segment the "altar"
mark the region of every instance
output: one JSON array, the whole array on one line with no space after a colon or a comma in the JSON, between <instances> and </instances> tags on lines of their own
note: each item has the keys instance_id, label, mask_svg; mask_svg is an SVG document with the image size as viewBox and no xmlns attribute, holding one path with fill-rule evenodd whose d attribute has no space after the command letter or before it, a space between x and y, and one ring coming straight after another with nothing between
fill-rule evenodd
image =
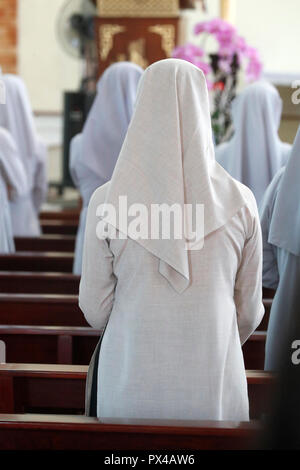
<instances>
[{"instance_id":1,"label":"altar","mask_svg":"<svg viewBox=\"0 0 300 470\"><path fill-rule=\"evenodd\" d=\"M96 20L96 35L98 55L98 72L100 76L111 63L121 61L131 61L145 68L153 62L170 57L178 39L178 27L180 12L179 0L98 0L98 16Z\"/></svg>"}]
</instances>

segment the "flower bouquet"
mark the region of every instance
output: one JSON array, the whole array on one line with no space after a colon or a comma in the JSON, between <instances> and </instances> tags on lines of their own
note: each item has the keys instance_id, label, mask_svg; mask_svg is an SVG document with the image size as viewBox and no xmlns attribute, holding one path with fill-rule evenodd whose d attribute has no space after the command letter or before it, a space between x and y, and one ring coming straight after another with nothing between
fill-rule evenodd
<instances>
[{"instance_id":1,"label":"flower bouquet","mask_svg":"<svg viewBox=\"0 0 300 470\"><path fill-rule=\"evenodd\" d=\"M249 82L259 79L263 67L257 50L246 43L245 39L238 35L236 28L229 23L221 19L216 18L212 20L199 23L195 25L194 34L202 37L202 45L197 45L188 43L173 50L173 57L189 61L201 69L206 76L208 87L213 96L212 125L216 145L226 139L231 124L230 109L230 104L235 96L238 76L238 72L242 69L245 69L246 80ZM211 36L215 38L217 49L213 54L206 51L206 41Z\"/></svg>"}]
</instances>

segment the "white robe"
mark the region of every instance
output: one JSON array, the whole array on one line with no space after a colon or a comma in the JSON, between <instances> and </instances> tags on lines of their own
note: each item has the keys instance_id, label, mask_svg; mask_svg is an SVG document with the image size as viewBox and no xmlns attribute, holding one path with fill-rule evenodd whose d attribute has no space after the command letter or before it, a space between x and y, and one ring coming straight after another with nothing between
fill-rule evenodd
<instances>
[{"instance_id":1,"label":"white robe","mask_svg":"<svg viewBox=\"0 0 300 470\"><path fill-rule=\"evenodd\" d=\"M97 87L97 94L82 133L72 139L70 153L70 173L75 185L80 191L83 203L76 240L75 254L73 270L74 274L80 275L82 267L82 255L87 209L90 198L96 188L110 180L132 115L138 84L143 71L139 66L125 61L111 65L100 78Z\"/></svg>"},{"instance_id":2,"label":"white robe","mask_svg":"<svg viewBox=\"0 0 300 470\"><path fill-rule=\"evenodd\" d=\"M26 171L28 189L28 193L22 198L12 203L11 209L14 236L38 236L40 233L40 227L38 214L42 203L45 201L48 187L47 182L46 159L46 148L37 135L34 123L33 115L27 91L24 83L20 77L8 74L2 76L6 91L6 105L0 105L0 125L8 130L11 134L14 140Z\"/></svg>"},{"instance_id":3,"label":"white robe","mask_svg":"<svg viewBox=\"0 0 300 470\"><path fill-rule=\"evenodd\" d=\"M107 324L100 351L98 374L98 400L97 415L102 418L249 420L246 376L241 346L258 326L264 313L261 296L261 275L262 253L260 225L255 200L249 189L234 180L215 162L211 131L208 96L204 75L199 69L186 62L172 59L155 63L147 69L140 85L134 113L111 182L97 189L90 202L86 227L82 276L80 285L79 304L87 320L94 328L102 328ZM153 203L204 203L206 212L204 248L187 251L182 239L115 239L109 236L100 240L96 234L99 219L98 206L105 202L116 207L115 199L118 195L128 195L128 204L141 203L148 208Z\"/></svg>"},{"instance_id":4,"label":"white robe","mask_svg":"<svg viewBox=\"0 0 300 470\"><path fill-rule=\"evenodd\" d=\"M276 290L271 309L267 335L265 361L265 370L279 370L282 352L285 342L291 333L289 330L293 319L293 313L297 307L300 278L300 244L299 240L300 234L299 192L300 158L300 127L299 129L287 167L280 170L273 179L267 190L260 209L260 214L263 238L263 286Z\"/></svg>"},{"instance_id":5,"label":"white robe","mask_svg":"<svg viewBox=\"0 0 300 470\"><path fill-rule=\"evenodd\" d=\"M281 142L278 135L282 109L282 102L278 92L271 84L261 81L248 86L234 101L232 107L232 115L235 134L228 142L220 144L216 149L216 159L230 175L250 188L253 192L259 205L270 182L280 168L286 164L291 149L291 145Z\"/></svg>"},{"instance_id":6,"label":"white robe","mask_svg":"<svg viewBox=\"0 0 300 470\"><path fill-rule=\"evenodd\" d=\"M126 240L99 241L95 235L99 219L95 216L97 206L105 200L105 186L97 190L91 201L87 221L82 279L80 287L80 306L92 327L102 329L108 323L101 347L98 377L98 417L103 418L129 418L243 420L249 420L247 386L241 346L258 326L262 318L264 310L261 302L261 238L260 227L255 205L249 193L249 204L240 210L228 224L208 237L203 250L191 252L191 267L192 285L180 296L159 273L159 260L130 239Z\"/></svg>"},{"instance_id":7,"label":"white robe","mask_svg":"<svg viewBox=\"0 0 300 470\"><path fill-rule=\"evenodd\" d=\"M88 204L93 193L100 185L99 177L86 166L83 156L82 145L82 134L78 134L71 140L70 153L70 162L69 166L72 179L76 187L80 192L82 199L82 207L76 239L73 273L77 275L81 275L82 265L82 256L85 230Z\"/></svg>"},{"instance_id":8,"label":"white robe","mask_svg":"<svg viewBox=\"0 0 300 470\"><path fill-rule=\"evenodd\" d=\"M9 253L14 252L15 248L14 245L12 224L11 217L11 208L8 200L16 201L21 199L26 195L27 187L26 173L22 163L18 155L17 149L11 136L6 130L0 127L0 198L1 202L0 221L0 253Z\"/></svg>"}]
</instances>

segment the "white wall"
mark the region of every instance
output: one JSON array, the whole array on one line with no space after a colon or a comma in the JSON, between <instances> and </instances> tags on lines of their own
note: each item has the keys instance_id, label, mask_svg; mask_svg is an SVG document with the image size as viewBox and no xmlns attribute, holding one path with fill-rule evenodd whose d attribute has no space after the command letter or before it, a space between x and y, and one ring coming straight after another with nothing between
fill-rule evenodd
<instances>
[{"instance_id":1,"label":"white wall","mask_svg":"<svg viewBox=\"0 0 300 470\"><path fill-rule=\"evenodd\" d=\"M261 52L265 68L265 72L269 74L290 75L297 74L300 79L300 62L299 57L300 53L299 49L300 43L300 26L299 22L300 14L300 0L236 0L236 24L240 32L247 40L252 45L258 48Z\"/></svg>"},{"instance_id":2,"label":"white wall","mask_svg":"<svg viewBox=\"0 0 300 470\"><path fill-rule=\"evenodd\" d=\"M299 58L300 54L300 25L299 21L300 15L300 0L232 0L235 6L235 11L233 15L239 34L245 38L249 44L259 49L263 60L266 75L278 82L289 83L297 77L300 78L300 62ZM220 5L219 0L207 0L208 12L206 15L199 11L186 11L184 15L183 24L180 39L180 43L184 42L183 36L185 33L187 40L199 43L199 39L195 39L193 35L193 27L196 22L206 20L220 15ZM212 42L207 45L212 47Z\"/></svg>"},{"instance_id":3,"label":"white wall","mask_svg":"<svg viewBox=\"0 0 300 470\"><path fill-rule=\"evenodd\" d=\"M19 15L18 19L19 27L19 42L18 46L19 64L19 73L25 81L29 90L30 95L33 108L36 111L61 111L62 107L62 94L63 90L74 90L78 88L80 82L81 72L81 62L71 57L64 52L57 40L56 29L56 23L59 12L66 0L19 0Z\"/></svg>"}]
</instances>

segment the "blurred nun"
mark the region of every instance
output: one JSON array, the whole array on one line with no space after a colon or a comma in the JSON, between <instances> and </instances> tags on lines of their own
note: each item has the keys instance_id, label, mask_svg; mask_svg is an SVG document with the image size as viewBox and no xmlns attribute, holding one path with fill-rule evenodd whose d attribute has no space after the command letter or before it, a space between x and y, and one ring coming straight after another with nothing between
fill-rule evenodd
<instances>
[{"instance_id":1,"label":"blurred nun","mask_svg":"<svg viewBox=\"0 0 300 470\"><path fill-rule=\"evenodd\" d=\"M79 302L87 320L94 328L105 328L99 355L100 342L93 357L87 382L87 413L94 414L94 383L99 384L95 414L102 418L249 420L247 383L241 346L260 323L264 311L261 298L261 233L255 200L250 190L229 176L215 160L206 80L201 70L186 61L168 59L153 64L145 71L140 84L134 113L111 181L96 190L91 199L88 211ZM172 235L167 239L150 215L154 207L164 205L172 209L178 208L182 217L177 228L181 228L181 236ZM204 205L205 217L198 235L201 246L187 245L182 223L187 205L195 212L198 204ZM128 236L127 215L118 204L126 196L128 210L146 214L145 226L137 228L137 237ZM116 218L100 219L98 209L103 202L116 209ZM116 230L116 236L97 237L98 225L107 222ZM152 228L160 234L152 236Z\"/></svg>"},{"instance_id":2,"label":"blurred nun","mask_svg":"<svg viewBox=\"0 0 300 470\"><path fill-rule=\"evenodd\" d=\"M19 158L17 149L13 140L8 131L0 127L0 202L1 206L0 215L0 253L10 253L15 251L11 219L11 213L9 201L14 201L16 202L26 194L27 190L27 181L25 169L20 158Z\"/></svg>"},{"instance_id":3,"label":"blurred nun","mask_svg":"<svg viewBox=\"0 0 300 470\"><path fill-rule=\"evenodd\" d=\"M15 236L38 236L40 233L40 228L38 216L40 208L46 197L47 191L46 156L46 149L43 143L40 141L36 132L32 111L27 91L24 83L20 77L8 74L2 76L6 91L6 105L0 105L0 125L9 131L14 141L26 172L28 190L26 195L11 204L11 209L13 232Z\"/></svg>"},{"instance_id":4,"label":"blurred nun","mask_svg":"<svg viewBox=\"0 0 300 470\"><path fill-rule=\"evenodd\" d=\"M295 308L295 299L298 294L300 283L300 126L299 128L287 166L279 171L274 178L267 190L260 211L261 222L263 237L263 286L276 290L272 305L267 335L265 363L265 370L278 370L280 366L280 358L283 344L288 335L292 312Z\"/></svg>"},{"instance_id":5,"label":"blurred nun","mask_svg":"<svg viewBox=\"0 0 300 470\"><path fill-rule=\"evenodd\" d=\"M81 193L83 207L80 218L79 227L76 240L75 257L73 270L74 274L81 275L83 245L87 211L90 198L96 188L110 180L132 115L138 84L143 72L139 66L128 62L122 62L111 65L104 73L97 84L97 94L82 133L74 137L71 143L70 172L74 183Z\"/></svg>"},{"instance_id":6,"label":"blurred nun","mask_svg":"<svg viewBox=\"0 0 300 470\"><path fill-rule=\"evenodd\" d=\"M266 189L278 170L286 164L291 148L289 144L281 142L278 135L282 111L282 101L276 88L267 82L261 81L248 86L232 103L232 115L234 130L234 134L230 141L220 144L216 149L216 159L230 175L247 186L252 190L259 206Z\"/></svg>"}]
</instances>

